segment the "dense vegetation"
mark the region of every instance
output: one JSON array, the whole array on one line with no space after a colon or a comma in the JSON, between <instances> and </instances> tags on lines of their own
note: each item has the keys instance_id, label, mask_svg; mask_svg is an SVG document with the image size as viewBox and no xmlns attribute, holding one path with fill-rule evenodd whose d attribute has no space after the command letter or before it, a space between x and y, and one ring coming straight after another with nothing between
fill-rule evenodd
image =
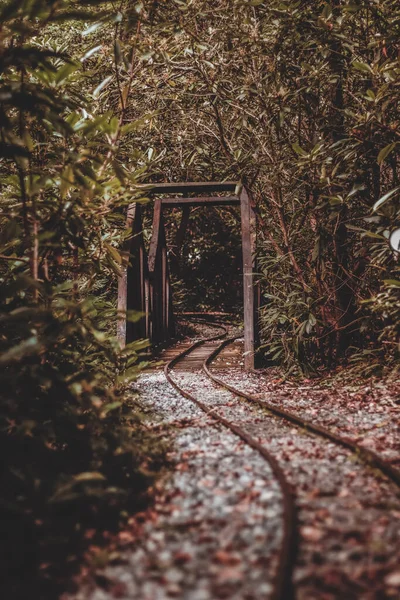
<instances>
[{"instance_id":1,"label":"dense vegetation","mask_svg":"<svg viewBox=\"0 0 400 600\"><path fill-rule=\"evenodd\" d=\"M97 1L3 0L0 4L0 169L1 173L0 254L1 299L0 340L2 379L0 398L0 448L3 459L0 500L5 536L14 541L1 568L18 571L22 538L31 557L48 565L51 548L38 553L40 543L52 529L55 542L82 531L81 524L110 508L119 514L124 499L137 498L146 488L161 456L124 397L126 382L137 373L137 356L144 344L137 342L121 353L114 338L116 278L119 271L125 209L131 200L144 201L137 183L164 180L243 180L253 189L259 221L259 262L264 301L261 318L265 353L287 369L301 368L303 372L334 366L340 359L368 360L368 374L399 357L400 307L400 266L387 241L389 231L400 224L399 193L400 8L388 0L318 2L309 0L182 0L108 3ZM212 236L199 215L180 264L175 266L177 280L195 276L185 307L196 305L195 290L211 293L206 278L210 251L224 272L237 260L235 215L215 212ZM211 294L223 289L215 304L223 307L224 289L215 270ZM233 233L227 246L225 236L229 228Z\"/></svg>"},{"instance_id":2,"label":"dense vegetation","mask_svg":"<svg viewBox=\"0 0 400 600\"><path fill-rule=\"evenodd\" d=\"M173 287L173 300L175 312L216 310L241 315L243 307L242 295L242 264L240 219L239 210L235 208L196 207L182 217L180 209L165 210L164 215L169 253L170 274Z\"/></svg>"},{"instance_id":3,"label":"dense vegetation","mask_svg":"<svg viewBox=\"0 0 400 600\"><path fill-rule=\"evenodd\" d=\"M369 358L371 371L398 352L399 320L399 266L387 243L388 232L400 223L398 179L399 135L399 78L398 49L400 10L389 1L327 2L198 0L193 2L149 3L148 22L143 26L142 49L145 56L129 109L135 115L151 108L159 112L152 120L152 126L137 138L143 149L150 147L159 178L178 180L243 179L254 189L260 228L259 262L265 298L262 322L267 353L288 368L300 365L306 371L318 365L331 366L343 357Z\"/></svg>"},{"instance_id":4,"label":"dense vegetation","mask_svg":"<svg viewBox=\"0 0 400 600\"><path fill-rule=\"evenodd\" d=\"M125 126L122 109L118 115L104 108L99 95L105 86L103 72L109 65L109 47L102 61L92 58L103 47L90 37L102 26L111 40L120 16L108 6L92 2L13 1L1 4L0 94L1 162L0 271L1 281L0 348L1 352L0 445L2 460L0 495L2 551L1 570L4 596L26 598L26 588L19 592L19 585L26 585L31 572L53 581L58 568L65 569L65 561L73 563L78 541L82 548L86 529L102 519L103 526L119 523L122 509L138 506L162 461L162 450L139 422L136 408L125 394L126 385L137 372L137 359L144 342L136 342L121 352L114 337L116 282L120 260L117 247L121 240L127 202L139 196L136 185L145 161L138 165L131 145L124 146L124 136L138 124ZM127 99L138 59L132 46L130 65L117 77ZM33 594L44 598L44 590Z\"/></svg>"}]
</instances>

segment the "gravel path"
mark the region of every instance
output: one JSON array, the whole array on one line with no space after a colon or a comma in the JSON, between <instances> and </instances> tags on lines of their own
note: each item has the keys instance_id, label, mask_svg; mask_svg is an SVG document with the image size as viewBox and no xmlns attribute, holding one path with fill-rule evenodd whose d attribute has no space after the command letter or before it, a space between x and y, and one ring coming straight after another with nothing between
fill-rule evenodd
<instances>
[{"instance_id":1,"label":"gravel path","mask_svg":"<svg viewBox=\"0 0 400 600\"><path fill-rule=\"evenodd\" d=\"M339 434L344 435L359 444L374 451L400 469L400 381L386 381L378 378L366 380L340 381L339 377L319 381L307 380L299 384L288 381L281 383L276 369L272 368L261 374L245 373L239 364L235 364L225 374L233 386L314 422L322 425ZM234 345L240 354L243 350L243 341L239 341L223 350L213 365L213 372L218 375L218 365L226 362L224 355L229 353Z\"/></svg>"},{"instance_id":2,"label":"gravel path","mask_svg":"<svg viewBox=\"0 0 400 600\"><path fill-rule=\"evenodd\" d=\"M108 566L100 571L104 589L88 584L75 596L76 600L106 600L113 596L115 589L119 598L149 600L168 598L183 598L189 600L210 600L215 598L250 599L270 598L276 565L276 554L282 539L281 493L269 466L259 453L245 445L238 437L218 425L191 402L181 397L166 381L162 372L151 372L141 376L136 388L141 392L141 402L154 411L153 425L167 424L174 430L174 472L159 488L154 505L149 511L131 520L131 533L139 539L123 551L121 564ZM213 398L217 404L223 402L224 393L213 389ZM197 374L189 374L188 378L196 386Z\"/></svg>"},{"instance_id":3,"label":"gravel path","mask_svg":"<svg viewBox=\"0 0 400 600\"><path fill-rule=\"evenodd\" d=\"M88 583L73 597L77 600L106 600L113 598L153 600L173 598L192 600L209 600L221 598L264 600L270 598L282 533L282 494L269 466L261 456L171 388L160 370L141 375L136 387L152 416L149 426L166 429L173 438L174 473L158 484L154 505L145 512L131 519L127 545L121 549L118 565L110 564L96 573L102 584ZM235 422L276 457L296 493L299 527L298 555L294 575L297 600L380 599L400 597L400 494L398 488L356 458L352 453L330 442L307 433L260 408L252 406L212 383L203 373L182 371L178 369L172 375L179 385L227 419ZM258 376L245 374L238 368L216 372L232 385L261 393Z\"/></svg>"},{"instance_id":4,"label":"gravel path","mask_svg":"<svg viewBox=\"0 0 400 600\"><path fill-rule=\"evenodd\" d=\"M231 419L241 417L240 425L265 445L279 460L296 491L300 528L300 539L297 565L295 571L296 597L300 600L342 598L353 599L400 598L400 493L397 487L357 460L352 453L330 442L309 434L268 413L244 403L232 396L229 406L221 407L221 414ZM261 398L262 387L259 377L239 371L213 369L213 373L230 384L246 391L258 391ZM204 376L202 386L213 386Z\"/></svg>"}]
</instances>

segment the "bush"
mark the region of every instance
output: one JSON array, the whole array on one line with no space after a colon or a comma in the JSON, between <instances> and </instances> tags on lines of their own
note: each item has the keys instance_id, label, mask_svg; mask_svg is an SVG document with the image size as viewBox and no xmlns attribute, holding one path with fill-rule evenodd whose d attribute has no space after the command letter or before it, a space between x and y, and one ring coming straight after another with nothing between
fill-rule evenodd
<instances>
[{"instance_id":1,"label":"bush","mask_svg":"<svg viewBox=\"0 0 400 600\"><path fill-rule=\"evenodd\" d=\"M139 373L138 356L146 343L138 341L121 351L111 330L116 326L116 282L121 260L119 252L127 203L141 196L136 185L141 175L137 164L130 164L119 154L124 134L123 116L102 109L102 92L111 79L103 80L104 65L92 59L98 48L89 47L79 61L79 52L85 49L81 34L95 15L101 26L112 29L120 19L90 1L77 4L68 0L55 3L45 1L21 2L1 3L2 36L0 102L1 155L0 228L0 364L1 368L0 413L0 450L2 458L0 494L3 590L7 596L25 596L27 581L39 574L44 580L74 557L80 542L82 551L87 526L117 526L125 509L134 510L144 499L148 488L163 460L163 449L144 428L126 391L128 382ZM68 37L75 41L73 57L65 52ZM118 74L121 85L132 75L127 72ZM106 70L114 64L107 53L104 59ZM87 60L92 60L92 72L87 70Z\"/></svg>"},{"instance_id":2,"label":"bush","mask_svg":"<svg viewBox=\"0 0 400 600\"><path fill-rule=\"evenodd\" d=\"M150 108L157 111L150 128L136 138L143 148L151 148L160 171L170 180L242 180L253 189L259 221L260 280L266 296L261 318L266 351L287 368L297 367L303 370L332 367L358 349L378 347L387 362L395 357L396 346L388 337L386 312L379 309L387 280L396 279L396 261L387 243L388 231L400 225L399 200L399 71L398 58L399 9L391 0L358 2L273 0L268 2L233 2L201 0L195 2L159 3L143 26L143 67L135 96L129 100L129 114L142 114ZM386 299L392 319L396 319L396 295L392 290Z\"/></svg>"}]
</instances>

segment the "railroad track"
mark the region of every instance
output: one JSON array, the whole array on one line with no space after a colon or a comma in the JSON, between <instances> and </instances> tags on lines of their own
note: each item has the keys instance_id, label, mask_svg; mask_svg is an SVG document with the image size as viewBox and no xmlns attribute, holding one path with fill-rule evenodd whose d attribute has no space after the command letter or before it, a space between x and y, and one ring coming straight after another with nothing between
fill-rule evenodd
<instances>
[{"instance_id":1,"label":"railroad track","mask_svg":"<svg viewBox=\"0 0 400 600\"><path fill-rule=\"evenodd\" d=\"M203 364L203 369L209 378L218 385L251 403L255 404L266 409L275 415L309 431L333 442L356 453L360 458L370 465L379 470L396 484L400 488L400 471L392 466L389 462L384 460L375 452L362 446L345 436L340 436L326 428L301 417L289 411L279 408L272 404L264 400L257 398L250 394L237 389L214 375L210 370L211 363L215 360L225 347L237 340L239 336L236 336L223 341L205 360Z\"/></svg>"},{"instance_id":2,"label":"railroad track","mask_svg":"<svg viewBox=\"0 0 400 600\"><path fill-rule=\"evenodd\" d=\"M296 511L291 486L287 480L284 472L273 455L254 438L233 422L220 415L204 403L199 400L192 394L183 389L172 377L171 372L174 366L183 361L195 350L202 346L207 352L202 364L205 365L209 357L215 353L215 347L213 343L222 339L228 334L227 328L222 325L212 324L222 332L218 334L195 342L167 363L164 368L165 375L170 384L184 397L193 402L208 415L231 431L252 448L258 452L269 464L280 485L283 498L283 511L284 531L278 559L278 567L273 584L272 600L289 600L293 599L292 579L291 575L295 559L296 541Z\"/></svg>"},{"instance_id":3,"label":"railroad track","mask_svg":"<svg viewBox=\"0 0 400 600\"><path fill-rule=\"evenodd\" d=\"M273 592L271 596L274 600L289 600L294 597L292 577L295 564L298 537L295 499L293 490L282 468L273 454L262 444L236 423L217 412L216 408L204 403L186 390L173 378L173 368L187 361L192 353L201 348L201 367L203 371L216 385L221 387L250 404L265 409L277 417L313 435L317 436L353 452L356 456L391 480L396 486L400 487L400 472L374 452L360 446L348 438L340 436L324 427L311 422L297 415L235 388L212 373L211 368L212 363L226 347L241 336L227 337L228 331L226 325L197 320L220 330L215 335L197 341L172 358L165 366L164 371L166 377L170 384L183 396L194 403L217 422L227 428L260 454L269 464L280 485L283 499L283 536L279 551L278 564L273 583ZM193 362L199 369L199 360Z\"/></svg>"}]
</instances>

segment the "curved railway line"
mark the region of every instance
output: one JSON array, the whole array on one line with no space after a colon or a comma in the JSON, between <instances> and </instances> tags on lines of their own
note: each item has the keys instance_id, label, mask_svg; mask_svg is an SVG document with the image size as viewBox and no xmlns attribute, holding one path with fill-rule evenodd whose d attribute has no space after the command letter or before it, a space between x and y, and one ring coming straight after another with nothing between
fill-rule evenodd
<instances>
[{"instance_id":1,"label":"curved railway line","mask_svg":"<svg viewBox=\"0 0 400 600\"><path fill-rule=\"evenodd\" d=\"M183 396L194 403L202 410L216 421L226 427L262 456L269 464L280 485L283 497L283 515L284 525L283 538L279 553L277 574L273 583L274 589L272 596L273 600L289 600L293 597L292 582L291 574L295 558L296 536L296 513L291 486L288 482L282 469L273 455L267 450L254 438L246 433L241 427L217 413L184 389L171 377L171 371L176 364L182 361L199 346L211 345L210 356L214 354L215 349L212 343L219 340L227 335L227 329L221 325L215 326L222 329L222 333L194 343L167 363L164 369L165 376L171 385Z\"/></svg>"},{"instance_id":2,"label":"curved railway line","mask_svg":"<svg viewBox=\"0 0 400 600\"><path fill-rule=\"evenodd\" d=\"M204 356L202 363L202 370L213 383L221 387L250 404L261 408L302 430L338 445L352 452L368 466L372 467L388 478L400 488L400 473L373 451L360 446L348 438L340 436L324 427L311 422L293 413L275 406L269 402L257 398L252 395L237 389L212 373L211 365L224 349L240 337L238 335L225 339L228 334L228 329L225 325L196 320L199 323L205 323L209 326L218 328L220 332L212 336L197 341L172 358L164 367L164 373L169 383L184 397L193 402L202 410L220 424L228 429L261 455L269 464L280 485L283 501L283 534L278 557L278 565L273 583L273 592L271 596L274 600L289 600L294 597L292 579L296 558L296 552L298 536L298 527L293 487L286 477L285 472L274 455L257 439L247 432L233 420L227 418L217 412L217 408L203 402L182 387L173 376L174 367L189 360L190 355L198 348L203 347Z\"/></svg>"},{"instance_id":3,"label":"curved railway line","mask_svg":"<svg viewBox=\"0 0 400 600\"><path fill-rule=\"evenodd\" d=\"M324 427L316 424L289 411L277 407L269 402L257 398L234 387L215 376L210 370L209 367L226 346L237 340L239 336L236 336L223 341L207 358L204 362L203 369L209 378L219 385L249 402L266 409L277 416L335 443L354 452L367 463L380 471L400 487L400 471L396 469L387 461L381 458L378 454L371 450L363 447L344 436L340 436Z\"/></svg>"}]
</instances>

